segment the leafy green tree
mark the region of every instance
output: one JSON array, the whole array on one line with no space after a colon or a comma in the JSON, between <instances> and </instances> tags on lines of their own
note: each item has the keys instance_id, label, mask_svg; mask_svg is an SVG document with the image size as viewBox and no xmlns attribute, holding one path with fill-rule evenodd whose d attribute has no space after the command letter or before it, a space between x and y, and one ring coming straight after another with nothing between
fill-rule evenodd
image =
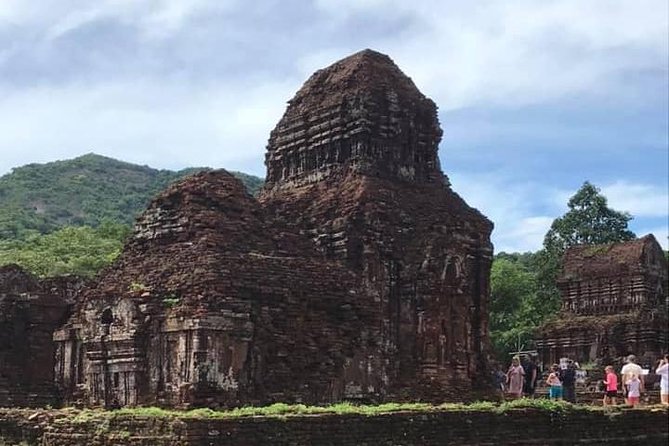
<instances>
[{"instance_id":1,"label":"leafy green tree","mask_svg":"<svg viewBox=\"0 0 669 446\"><path fill-rule=\"evenodd\" d=\"M68 274L73 274L85 277L92 277L101 269L111 263L120 254L124 241L130 230L127 226L105 220L97 229L88 226L76 227L66 227L45 235L34 233L25 239L17 239L0 242L0 265L15 263L39 276L52 276Z\"/></svg>"},{"instance_id":2,"label":"leafy green tree","mask_svg":"<svg viewBox=\"0 0 669 446\"><path fill-rule=\"evenodd\" d=\"M528 339L533 327L525 323L524 319L527 315L529 302L533 300L536 287L535 276L520 263L517 255L507 255L503 253L495 258L491 271L491 298L489 310L489 326L494 350L499 359L504 360L508 352L512 351L519 337L523 342Z\"/></svg>"},{"instance_id":3,"label":"leafy green tree","mask_svg":"<svg viewBox=\"0 0 669 446\"><path fill-rule=\"evenodd\" d=\"M549 252L560 255L570 246L581 244L601 244L631 240L635 238L635 234L628 229L628 223L632 218L629 213L616 211L608 207L607 199L602 195L597 187L586 181L576 194L569 199L568 206L569 210L565 215L554 220L544 240L544 248Z\"/></svg>"},{"instance_id":4,"label":"leafy green tree","mask_svg":"<svg viewBox=\"0 0 669 446\"><path fill-rule=\"evenodd\" d=\"M554 309L556 313L560 306L560 295L556 284L558 275L561 267L561 263L562 253L557 253L544 249L537 251L534 255L533 262L531 268L535 275L537 282L537 293L540 299L546 303L547 308Z\"/></svg>"}]
</instances>

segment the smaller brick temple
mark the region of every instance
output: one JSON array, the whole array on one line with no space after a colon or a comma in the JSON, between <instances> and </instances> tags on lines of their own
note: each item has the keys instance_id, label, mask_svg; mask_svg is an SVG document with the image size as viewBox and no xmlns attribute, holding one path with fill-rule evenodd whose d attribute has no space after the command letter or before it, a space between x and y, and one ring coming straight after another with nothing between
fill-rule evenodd
<instances>
[{"instance_id":1,"label":"smaller brick temple","mask_svg":"<svg viewBox=\"0 0 669 446\"><path fill-rule=\"evenodd\" d=\"M669 304L667 262L665 254L652 234L632 241L596 246L576 246L567 250L563 257L562 270L557 282L562 298L562 309L560 317L547 323L538 330L536 344L543 364L557 363L561 357L569 357L582 363L597 361L615 361L629 354L634 354L644 363L651 364L667 349L669 340L667 314Z\"/></svg>"},{"instance_id":2,"label":"smaller brick temple","mask_svg":"<svg viewBox=\"0 0 669 446\"><path fill-rule=\"evenodd\" d=\"M102 279L85 291L69 324L56 331L56 379L66 400L111 406L155 404L166 406L257 404L263 401L318 401L338 389L337 371L348 368L345 363L355 345L362 344L364 313L359 307L350 274L337 265L316 256L315 250L297 250L298 243L281 248L258 203L248 195L240 181L223 170L199 173L179 182L157 196L136 223L135 232L117 262L104 273Z\"/></svg>"},{"instance_id":3,"label":"smaller brick temple","mask_svg":"<svg viewBox=\"0 0 669 446\"><path fill-rule=\"evenodd\" d=\"M55 345L52 336L53 331L65 322L76 295L85 283L82 279L75 277L62 277L40 280L16 265L0 266L0 407L13 406L40 406L56 404L59 399L54 382L53 358L55 350Z\"/></svg>"}]
</instances>

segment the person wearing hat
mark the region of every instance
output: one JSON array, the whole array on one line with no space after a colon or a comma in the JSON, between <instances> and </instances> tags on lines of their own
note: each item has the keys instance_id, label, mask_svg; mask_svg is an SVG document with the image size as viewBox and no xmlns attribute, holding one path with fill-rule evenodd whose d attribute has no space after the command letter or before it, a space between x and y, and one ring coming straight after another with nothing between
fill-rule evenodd
<instances>
[{"instance_id":1,"label":"person wearing hat","mask_svg":"<svg viewBox=\"0 0 669 446\"><path fill-rule=\"evenodd\" d=\"M626 364L621 368L623 395L624 395L626 404L629 404L628 398L628 394L629 390L627 384L630 380L631 382L633 376L637 376L640 380L639 391L642 392L644 391L644 377L642 369L636 362L636 357L633 355L629 355L626 359Z\"/></svg>"}]
</instances>

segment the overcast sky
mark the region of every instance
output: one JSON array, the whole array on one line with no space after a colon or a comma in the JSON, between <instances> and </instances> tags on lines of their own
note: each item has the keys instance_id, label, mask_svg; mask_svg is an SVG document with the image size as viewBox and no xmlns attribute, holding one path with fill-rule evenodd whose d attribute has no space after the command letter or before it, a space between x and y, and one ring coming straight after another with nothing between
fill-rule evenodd
<instances>
[{"instance_id":1,"label":"overcast sky","mask_svg":"<svg viewBox=\"0 0 669 446\"><path fill-rule=\"evenodd\" d=\"M669 76L668 21L667 0L481 0L473 1L295 0L0 0L0 175L26 163L54 161L93 152L159 168L179 169L190 166L222 167L264 176L263 156L268 135L284 111L285 103L312 72L364 47L388 53L421 90L437 102L445 134L439 151L443 167L457 192L496 223L493 239L497 251L537 250L551 221L566 211L566 201L586 179L601 187L612 207L633 213L632 229L641 235L651 232L667 247L669 155Z\"/></svg>"}]
</instances>

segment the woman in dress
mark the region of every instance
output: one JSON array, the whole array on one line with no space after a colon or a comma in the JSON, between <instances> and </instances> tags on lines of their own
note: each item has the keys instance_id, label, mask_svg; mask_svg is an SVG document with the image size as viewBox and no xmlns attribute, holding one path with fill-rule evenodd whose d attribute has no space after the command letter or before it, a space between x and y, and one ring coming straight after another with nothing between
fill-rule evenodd
<instances>
[{"instance_id":1,"label":"woman in dress","mask_svg":"<svg viewBox=\"0 0 669 446\"><path fill-rule=\"evenodd\" d=\"M507 390L512 399L517 399L522 397L523 386L525 372L520 363L520 358L516 356L512 358L512 363L510 367L507 372Z\"/></svg>"}]
</instances>

